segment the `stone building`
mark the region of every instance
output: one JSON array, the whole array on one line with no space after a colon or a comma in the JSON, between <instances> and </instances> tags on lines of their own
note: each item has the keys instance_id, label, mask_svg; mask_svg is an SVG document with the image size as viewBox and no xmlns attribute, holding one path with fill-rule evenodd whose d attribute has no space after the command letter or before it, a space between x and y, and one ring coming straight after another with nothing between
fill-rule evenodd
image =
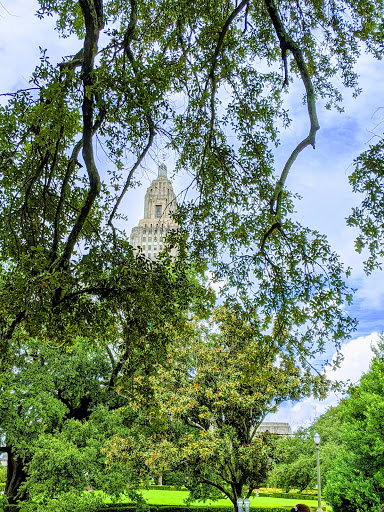
<instances>
[{"instance_id":1,"label":"stone building","mask_svg":"<svg viewBox=\"0 0 384 512\"><path fill-rule=\"evenodd\" d=\"M257 431L261 432L265 432L267 431L271 433L282 435L288 435L292 434L292 430L289 424L288 423L280 422L264 422L258 427Z\"/></svg>"},{"instance_id":2,"label":"stone building","mask_svg":"<svg viewBox=\"0 0 384 512\"><path fill-rule=\"evenodd\" d=\"M132 229L130 237L130 242L134 249L140 250L148 259L155 259L164 247L164 240L167 233L171 230L177 229L177 225L171 216L175 211L177 207L176 197L171 183L167 176L167 169L164 163L158 166L158 174L157 179L153 180L146 193L144 203L144 218L140 220L138 225ZM176 249L171 249L170 253L172 256L176 254Z\"/></svg>"}]
</instances>

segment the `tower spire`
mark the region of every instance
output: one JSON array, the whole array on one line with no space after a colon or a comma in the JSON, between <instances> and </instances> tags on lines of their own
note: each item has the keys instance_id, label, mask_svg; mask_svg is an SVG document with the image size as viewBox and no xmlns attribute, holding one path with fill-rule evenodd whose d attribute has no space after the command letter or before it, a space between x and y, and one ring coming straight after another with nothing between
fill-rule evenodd
<instances>
[{"instance_id":1,"label":"tower spire","mask_svg":"<svg viewBox=\"0 0 384 512\"><path fill-rule=\"evenodd\" d=\"M158 177L167 177L167 168L165 164L164 163L160 163L162 164L158 165Z\"/></svg>"}]
</instances>

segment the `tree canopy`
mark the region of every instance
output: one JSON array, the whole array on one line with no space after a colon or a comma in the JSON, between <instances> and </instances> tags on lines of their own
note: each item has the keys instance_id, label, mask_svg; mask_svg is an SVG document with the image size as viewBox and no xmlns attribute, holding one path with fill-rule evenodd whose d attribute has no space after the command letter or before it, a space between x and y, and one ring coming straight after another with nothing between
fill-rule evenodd
<instances>
[{"instance_id":1,"label":"tree canopy","mask_svg":"<svg viewBox=\"0 0 384 512\"><path fill-rule=\"evenodd\" d=\"M342 446L331 461L327 477L327 484L325 490L326 496L335 511L361 510L368 511L376 510L384 500L383 460L384 446L382 428L383 397L384 353L383 339L381 340L378 347L374 349L375 355L369 370L361 379L358 385L351 387L348 397L340 404L342 423L339 433Z\"/></svg>"},{"instance_id":2,"label":"tree canopy","mask_svg":"<svg viewBox=\"0 0 384 512\"><path fill-rule=\"evenodd\" d=\"M342 100L332 81L337 75L347 87L358 88L354 65L363 48L380 58L382 54L381 1L278 1L205 2L86 0L76 2L40 0L39 17L55 15L59 36L79 38L79 52L57 64L51 63L45 50L26 90L10 93L10 101L0 110L1 226L1 257L6 269L6 281L1 299L1 335L4 348L18 328L48 327L50 311L59 316L102 291L88 288L78 275L78 267L101 238L112 246L120 236L114 226L124 193L135 184L138 169L154 144L172 148L177 154L177 167L190 174L193 193L180 207L178 221L189 229L192 257L208 258L218 277L245 293L251 292L266 329L278 322L281 342L294 339L299 351L310 357L313 346L321 346L327 338L338 344L354 327L341 305L352 298L344 283L345 272L323 236L292 221L293 197L284 184L298 154L309 145L314 146L319 123L315 100L320 97L336 108ZM279 143L279 129L289 123L289 114L284 106L285 93L293 80L300 80L304 85L309 127L308 136L294 148L282 170L274 169L272 148ZM98 168L93 154L96 136L112 164L108 172ZM65 324L83 328L82 315L69 315ZM55 336L64 340L65 330Z\"/></svg>"},{"instance_id":3,"label":"tree canopy","mask_svg":"<svg viewBox=\"0 0 384 512\"><path fill-rule=\"evenodd\" d=\"M383 461L384 445L382 430L384 357L384 347L382 338L377 347L373 349L375 354L368 372L362 376L359 383L351 385L337 406L331 408L321 416L309 427L298 431L293 438L285 441L282 448L286 455L270 475L270 483L288 487L303 488L316 483L316 460L313 436L316 431L321 435L320 454L322 485L324 496L335 512L356 511L354 510L371 511L378 510L384 499Z\"/></svg>"},{"instance_id":4,"label":"tree canopy","mask_svg":"<svg viewBox=\"0 0 384 512\"><path fill-rule=\"evenodd\" d=\"M8 452L8 471L5 494L11 504L23 499L26 505L48 511L57 501L66 503L68 510L81 510L81 506L98 507L103 495L82 494L86 488L96 488L117 496L124 492L128 493L127 484L137 481L137 473L129 472L127 467L112 471L107 469L102 449L109 438L118 435L128 435L132 426L141 416L127 407L126 400L117 393L116 389L121 381L126 360L122 361L118 355L117 345L97 346L93 340L78 338L70 347L43 345L40 340L24 340L15 352L12 370L8 371L0 386L0 433L6 444L0 450ZM145 370L136 365L135 372L145 374Z\"/></svg>"},{"instance_id":5,"label":"tree canopy","mask_svg":"<svg viewBox=\"0 0 384 512\"><path fill-rule=\"evenodd\" d=\"M301 368L290 354L282 355L280 361L272 336L261 335L257 317L249 319L250 311L245 311L232 302L218 309L214 317L216 327L221 328L217 334L202 326L187 340L175 345L167 363L157 365L155 373L146 378L140 375L135 379L133 389L125 391L132 407L146 413L153 432L149 435L141 433L132 434L127 438L116 437L109 445L107 451L112 467L115 460L137 468L143 477L169 471L181 471L185 476L185 484L191 492L191 498L200 499L225 495L230 498L235 510L238 497L251 495L252 491L265 483L268 473L281 458L282 450L275 435L257 430L267 414L276 411L279 404L288 399L296 400L311 394L322 398L328 387L326 379Z\"/></svg>"},{"instance_id":6,"label":"tree canopy","mask_svg":"<svg viewBox=\"0 0 384 512\"><path fill-rule=\"evenodd\" d=\"M317 460L314 439L314 434L318 433L321 439L320 452L321 476L321 486L323 490L327 483L327 478L334 459L342 449L342 443L341 432L344 426L343 404L329 409L308 427L298 429L293 436L286 439L280 439L281 447L284 453L284 458L271 473L268 481L270 485L286 489L296 489L303 490L308 488L313 490L317 484Z\"/></svg>"}]
</instances>

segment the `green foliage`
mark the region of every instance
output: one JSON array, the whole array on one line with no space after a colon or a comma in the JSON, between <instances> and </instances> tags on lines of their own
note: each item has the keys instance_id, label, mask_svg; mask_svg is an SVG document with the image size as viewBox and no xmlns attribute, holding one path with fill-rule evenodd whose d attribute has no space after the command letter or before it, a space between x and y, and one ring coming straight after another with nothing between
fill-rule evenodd
<instances>
[{"instance_id":1,"label":"green foliage","mask_svg":"<svg viewBox=\"0 0 384 512\"><path fill-rule=\"evenodd\" d=\"M152 512L185 512L189 511L196 512L211 512L213 508L217 512L228 512L233 509L228 508L216 507L205 508L200 506L198 507L194 507L190 505L187 507L179 507L157 506L153 506L151 505L149 509ZM135 508L122 505L110 505L112 506L104 507L100 508L100 512L132 512ZM258 512L287 512L292 508L287 506L288 507L271 507L269 508L257 507Z\"/></svg>"},{"instance_id":2,"label":"green foliage","mask_svg":"<svg viewBox=\"0 0 384 512\"><path fill-rule=\"evenodd\" d=\"M124 253L114 222L126 191L137 183L137 170L154 144L177 152L177 171L185 170L191 177L197 193L187 197L176 216L188 233L191 253L199 268L208 260L217 278L226 280L229 295L235 290L247 299L250 294L265 329L271 328L278 318L281 339L293 338L304 360L330 339L338 346L355 326L342 305L351 300L351 291L344 285L345 271L321 233L307 229L292 219L294 196L283 187L298 150L294 150L283 171L275 170L270 146L279 144L278 127L290 123L283 91L294 80L303 80L312 132L301 146L314 145L318 125L315 101L317 96L336 106L342 99L333 85L335 76L358 93L358 85L354 65L361 51L360 40L375 57L382 57L381 3L377 0L323 2L253 2L203 1L181 2L94 0L69 1L40 0L39 17L56 15L57 29L62 36L75 35L79 41L79 52L55 66L44 52L31 80L31 88L13 93L8 104L0 108L1 232L0 248L1 262L7 270L0 294L0 333L5 355L9 340L25 331L32 337L45 330L47 337L69 345L75 335L87 336L111 327L115 311L103 309L117 290L100 282L96 257ZM103 173L97 168L92 141L97 137L111 163ZM88 287L82 277L85 265L95 264ZM143 335L142 325L134 324L133 333ZM228 99L222 105L222 91ZM278 71L283 63L285 76Z\"/></svg>"},{"instance_id":3,"label":"green foliage","mask_svg":"<svg viewBox=\"0 0 384 512\"><path fill-rule=\"evenodd\" d=\"M269 412L273 412L283 400L296 399L312 393L322 396L329 384L323 377L315 376L295 363L295 358L290 354L281 355L274 336L261 335L257 317L231 302L217 309L213 331L220 327L220 333L215 333L206 328L196 328L194 336L180 342L170 354L170 364L157 366L155 374L147 379L139 375L133 382L131 405L139 410L146 409L151 431L147 425L123 440L117 436L106 449L111 466L118 461L136 469L144 477L174 470L182 471L186 477L185 484L190 491L190 498L199 500L218 499L224 494L235 504L238 497L244 492L249 495L265 481L269 472L282 457L282 448L273 434L257 432L257 428ZM152 391L148 401L148 386Z\"/></svg>"},{"instance_id":4,"label":"green foliage","mask_svg":"<svg viewBox=\"0 0 384 512\"><path fill-rule=\"evenodd\" d=\"M71 492L57 493L54 499L46 499L43 497L32 502L27 503L23 503L23 509L27 512L35 512L39 511L44 512L70 512L74 511L83 512L98 512L102 503L102 496L91 493L80 493L76 490Z\"/></svg>"},{"instance_id":5,"label":"green foliage","mask_svg":"<svg viewBox=\"0 0 384 512\"><path fill-rule=\"evenodd\" d=\"M8 467L0 465L0 485L6 482L7 468Z\"/></svg>"},{"instance_id":6,"label":"green foliage","mask_svg":"<svg viewBox=\"0 0 384 512\"><path fill-rule=\"evenodd\" d=\"M383 55L381 0L290 1L152 0L40 0L39 17L55 15L60 36L77 36L80 52L53 66L44 50L27 89L15 92L0 110L0 350L4 370L0 408L0 425L17 464L31 466L27 488L34 501L43 495L44 507L64 507L66 491L74 508L72 487L84 485L84 469L88 464L90 477L100 483L98 447L104 440L100 425L106 425L106 436L115 426L116 439L108 438L110 453L119 453L110 466L120 476L124 467L132 480L182 465L195 495L204 498L212 487L236 497L246 485L248 490L263 480L281 454L272 436L256 433L256 426L283 401L313 394L322 398L329 387L323 376L313 376L310 362L331 340L337 348L355 327L344 306L352 300L344 281L348 275L324 236L293 220L294 196L284 186L299 151L314 143L318 127L316 97L338 108L342 97L333 85L336 77L358 94L355 66L363 40L367 51L379 58ZM172 261L166 255L154 263L136 255L115 223L124 193L137 183L138 169L155 145L173 150L177 156L177 172L185 171L193 181L194 193L186 196L176 215L181 231L172 236L180 255ZM293 151L282 171L275 170L271 147L279 144L278 127L290 124L284 93L294 79L303 81L310 125L309 135ZM198 280L208 264L216 279L225 280L225 308L215 320L221 327L221 335L195 334L190 315L206 316L214 296ZM97 136L111 167L100 172L93 146ZM221 485L222 472L233 463L241 475ZM133 421L130 408L118 415L123 397L129 399L138 417ZM121 480L104 479L115 492ZM61 480L52 475L54 468L66 476ZM80 498L79 507L93 507ZM124 438L124 449L115 443ZM60 457L53 459L55 446Z\"/></svg>"},{"instance_id":7,"label":"green foliage","mask_svg":"<svg viewBox=\"0 0 384 512\"><path fill-rule=\"evenodd\" d=\"M285 459L278 464L269 477L269 482L274 486L285 488L287 492L291 489L298 489L302 491L309 488L313 489L317 482L316 464L317 465L315 445L313 439L315 432L319 433L321 438L321 448L320 453L322 488L327 484L327 475L333 460L341 448L341 431L344 422L343 413L343 405L337 407L331 408L309 427L304 429L299 429L294 436L279 440L285 453Z\"/></svg>"},{"instance_id":8,"label":"green foliage","mask_svg":"<svg viewBox=\"0 0 384 512\"><path fill-rule=\"evenodd\" d=\"M224 507L210 506L210 508L206 508L202 506L194 507L190 505L187 507L179 507L159 506L155 506L151 505L149 509L152 512L185 512L189 511L196 512L211 512L213 508L214 512L228 512L232 510L232 509L228 507ZM110 505L112 506L105 507L105 506L100 509L100 512L130 512L135 509L132 507L121 505ZM285 512L289 511L292 507L288 506L277 507L257 507L258 512Z\"/></svg>"},{"instance_id":9,"label":"green foliage","mask_svg":"<svg viewBox=\"0 0 384 512\"><path fill-rule=\"evenodd\" d=\"M121 376L121 368L126 359L114 360L114 346L99 347L85 339L79 339L70 347L53 347L30 340L19 347L15 353L13 370L3 382L0 399L0 427L12 456L8 459L11 466L16 460L28 474L24 483L15 488L7 488L7 494L14 499L19 491L29 497L28 506L32 511L36 507L40 510L68 510L64 507L67 493L72 512L76 510L75 503L79 497L79 510L96 508L100 498L94 497L92 491L83 496L84 489L106 489L110 495L119 496L125 489L132 476L120 468L114 473L106 469L105 460L101 450L107 439L115 435L126 435L137 414L122 409L124 401L115 391ZM15 477L11 472L11 481Z\"/></svg>"},{"instance_id":10,"label":"green foliage","mask_svg":"<svg viewBox=\"0 0 384 512\"><path fill-rule=\"evenodd\" d=\"M384 478L383 469L384 439L382 433L382 415L384 408L383 396L384 390L384 348L382 341L375 351L375 355L368 373L362 377L359 385L350 389L348 398L344 400L340 406L342 413L343 424L340 430L341 447L332 459L327 474L327 484L325 490L325 496L336 512L358 510L371 511L376 510L384 500Z\"/></svg>"},{"instance_id":11,"label":"green foliage","mask_svg":"<svg viewBox=\"0 0 384 512\"><path fill-rule=\"evenodd\" d=\"M311 500L309 499L317 500L317 492L306 493L298 492L286 492L259 491L258 494L259 497L265 497L282 498L300 500Z\"/></svg>"},{"instance_id":12,"label":"green foliage","mask_svg":"<svg viewBox=\"0 0 384 512\"><path fill-rule=\"evenodd\" d=\"M350 182L354 192L361 194L363 197L361 205L354 208L348 220L348 224L359 228L361 233L355 241L356 250L360 253L367 248L369 256L365 263L367 273L371 273L376 268L381 268L380 260L384 254L382 247L384 239L383 226L384 213L382 208L383 200L383 185L384 169L383 165L384 151L384 140L381 139L378 143L372 146L358 157L354 162L355 168L350 177Z\"/></svg>"}]
</instances>

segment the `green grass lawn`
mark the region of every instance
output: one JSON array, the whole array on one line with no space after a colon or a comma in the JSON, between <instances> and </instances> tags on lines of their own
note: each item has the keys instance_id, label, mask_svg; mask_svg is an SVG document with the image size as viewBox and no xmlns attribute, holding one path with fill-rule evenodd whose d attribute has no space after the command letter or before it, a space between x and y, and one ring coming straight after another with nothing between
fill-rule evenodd
<instances>
[{"instance_id":1,"label":"green grass lawn","mask_svg":"<svg viewBox=\"0 0 384 512\"><path fill-rule=\"evenodd\" d=\"M188 491L159 490L142 490L143 495L149 504L154 505L185 506L185 500L188 495ZM274 498L262 497L251 497L251 508L263 507L268 508L283 507L294 507L299 501L296 499ZM223 499L218 501L195 502L193 504L194 507L208 507L212 508L219 507L226 507L230 508L232 505L229 499ZM317 508L317 502L313 500L300 500L301 503L305 503L313 508Z\"/></svg>"},{"instance_id":2,"label":"green grass lawn","mask_svg":"<svg viewBox=\"0 0 384 512\"><path fill-rule=\"evenodd\" d=\"M185 500L188 495L188 491L162 490L154 489L156 490L141 490L143 496L147 502L151 505L180 506L185 507ZM255 509L260 508L273 508L286 507L292 508L298 503L306 503L313 509L317 509L317 501L311 500L303 500L279 498L259 497L252 497L250 506ZM192 507L211 508L232 508L232 504L229 499L224 499L213 502L209 500L204 503L202 502L194 502ZM121 498L120 503L126 503L130 500ZM111 501L109 497L105 496L105 502L110 503ZM326 510L327 512L332 511L331 507L327 506ZM322 503L324 511L324 508L325 503ZM2 512L2 510L0 506L0 512Z\"/></svg>"}]
</instances>

